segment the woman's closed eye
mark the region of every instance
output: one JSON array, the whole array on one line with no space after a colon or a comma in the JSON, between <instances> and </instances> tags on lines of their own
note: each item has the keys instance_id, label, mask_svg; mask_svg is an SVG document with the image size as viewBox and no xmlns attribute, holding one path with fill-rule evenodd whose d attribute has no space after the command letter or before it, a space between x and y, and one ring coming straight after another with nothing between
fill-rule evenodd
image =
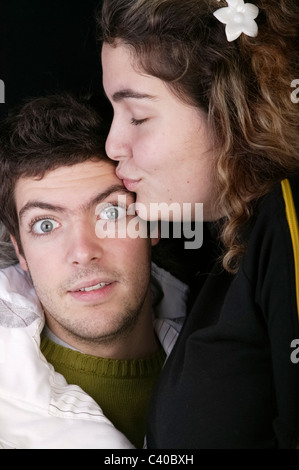
<instances>
[{"instance_id":1,"label":"woman's closed eye","mask_svg":"<svg viewBox=\"0 0 299 470\"><path fill-rule=\"evenodd\" d=\"M142 124L147 121L147 118L142 119L138 119L132 118L131 120L131 124L137 126Z\"/></svg>"}]
</instances>

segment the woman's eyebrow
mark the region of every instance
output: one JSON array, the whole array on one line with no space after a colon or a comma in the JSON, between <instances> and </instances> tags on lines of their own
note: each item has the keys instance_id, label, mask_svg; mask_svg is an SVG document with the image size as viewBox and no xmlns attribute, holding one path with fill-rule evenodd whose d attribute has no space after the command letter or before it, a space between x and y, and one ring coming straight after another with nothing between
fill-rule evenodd
<instances>
[{"instance_id":1,"label":"woman's eyebrow","mask_svg":"<svg viewBox=\"0 0 299 470\"><path fill-rule=\"evenodd\" d=\"M147 99L152 100L156 97L154 96L146 93L142 93L134 91L131 89L123 89L116 92L112 95L112 100L117 103L125 99L138 99L136 100L143 99Z\"/></svg>"}]
</instances>

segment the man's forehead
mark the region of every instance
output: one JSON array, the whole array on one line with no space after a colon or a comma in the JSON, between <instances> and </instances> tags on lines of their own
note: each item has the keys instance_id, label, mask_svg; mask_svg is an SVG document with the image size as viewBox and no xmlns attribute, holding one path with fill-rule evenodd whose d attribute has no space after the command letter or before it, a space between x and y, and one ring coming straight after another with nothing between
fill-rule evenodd
<instances>
[{"instance_id":1,"label":"man's forehead","mask_svg":"<svg viewBox=\"0 0 299 470\"><path fill-rule=\"evenodd\" d=\"M60 183L67 184L75 180L93 177L95 174L99 177L111 176L117 178L115 172L115 166L112 161L100 160L96 161L89 160L69 166L66 165L60 166L46 172L42 177L38 176L28 176L22 177L17 181L16 186L26 182L38 186L41 181L42 184L49 183L55 185L55 184L59 185Z\"/></svg>"},{"instance_id":2,"label":"man's forehead","mask_svg":"<svg viewBox=\"0 0 299 470\"><path fill-rule=\"evenodd\" d=\"M115 167L113 164L106 161L88 161L69 166L62 166L46 172L43 177L37 176L25 176L18 179L15 186L16 192L27 192L31 190L36 191L45 189L44 190L67 188L77 185L77 189L79 190L81 185L90 185L94 179L94 185L98 181L102 181L102 184L111 184L112 181L119 181L115 173Z\"/></svg>"},{"instance_id":3,"label":"man's forehead","mask_svg":"<svg viewBox=\"0 0 299 470\"><path fill-rule=\"evenodd\" d=\"M74 208L88 204L92 204L93 199L95 201L108 197L114 193L125 194L130 194L116 175L114 165L104 162L87 162L83 164L74 165L71 167L61 167L49 172L42 178L22 178L17 182L15 190L16 201L18 212L22 211L25 206L28 208L38 207L38 203L46 204L56 206L58 210L70 208Z\"/></svg>"}]
</instances>

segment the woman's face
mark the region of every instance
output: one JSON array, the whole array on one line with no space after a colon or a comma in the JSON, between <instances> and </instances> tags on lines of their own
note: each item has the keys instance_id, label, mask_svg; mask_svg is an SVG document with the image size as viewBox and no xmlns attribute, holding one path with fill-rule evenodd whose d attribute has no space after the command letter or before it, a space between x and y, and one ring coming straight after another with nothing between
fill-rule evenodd
<instances>
[{"instance_id":1,"label":"woman's face","mask_svg":"<svg viewBox=\"0 0 299 470\"><path fill-rule=\"evenodd\" d=\"M104 43L102 53L103 79L104 89L114 109L114 116L106 146L107 153L110 158L118 161L117 174L123 181L127 189L136 193L137 210L140 216L148 220L158 219L185 220L184 215L183 204L192 205L192 219L196 218L197 212L195 204L203 203L204 220L214 220L217 216L210 211L216 194L213 182L214 157L212 151L212 143L208 133L206 115L197 108L188 105L176 97L161 79L140 72L133 64L132 56L128 47L119 43L116 48ZM169 217L169 207L176 208L178 205L181 213Z\"/></svg>"}]
</instances>

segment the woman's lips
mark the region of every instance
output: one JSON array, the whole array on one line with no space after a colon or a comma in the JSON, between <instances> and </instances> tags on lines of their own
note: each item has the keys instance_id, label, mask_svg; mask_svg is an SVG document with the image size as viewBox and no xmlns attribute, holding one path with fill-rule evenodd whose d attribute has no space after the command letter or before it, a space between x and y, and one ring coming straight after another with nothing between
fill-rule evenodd
<instances>
[{"instance_id":1,"label":"woman's lips","mask_svg":"<svg viewBox=\"0 0 299 470\"><path fill-rule=\"evenodd\" d=\"M130 191L134 192L136 187L141 180L140 179L136 179L128 178L117 169L116 170L116 174L118 178L122 180L125 187Z\"/></svg>"},{"instance_id":2,"label":"woman's lips","mask_svg":"<svg viewBox=\"0 0 299 470\"><path fill-rule=\"evenodd\" d=\"M122 179L123 183L127 190L128 189L130 191L135 192L137 186L140 181L141 180L135 180L124 178Z\"/></svg>"}]
</instances>

